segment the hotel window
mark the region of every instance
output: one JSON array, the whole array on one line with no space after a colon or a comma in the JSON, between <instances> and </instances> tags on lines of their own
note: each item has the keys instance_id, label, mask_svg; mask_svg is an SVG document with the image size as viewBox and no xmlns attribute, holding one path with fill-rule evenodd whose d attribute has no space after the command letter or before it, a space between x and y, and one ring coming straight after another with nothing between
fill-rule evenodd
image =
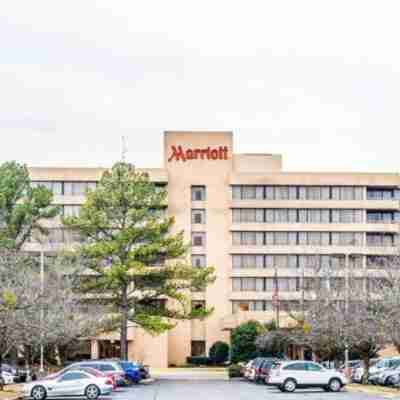
<instances>
[{"instance_id":1,"label":"hotel window","mask_svg":"<svg viewBox=\"0 0 400 400\"><path fill-rule=\"evenodd\" d=\"M232 290L235 291L239 291L243 292L248 291L264 291L264 278L233 278L232 281Z\"/></svg>"},{"instance_id":2,"label":"hotel window","mask_svg":"<svg viewBox=\"0 0 400 400\"><path fill-rule=\"evenodd\" d=\"M395 244L395 237L393 234L379 233L368 233L367 232L366 237L367 246L383 246L385 247L390 246L394 246Z\"/></svg>"},{"instance_id":3,"label":"hotel window","mask_svg":"<svg viewBox=\"0 0 400 400\"><path fill-rule=\"evenodd\" d=\"M79 216L80 211L81 207L80 205L63 205L62 208L63 216L68 217L75 217Z\"/></svg>"},{"instance_id":4,"label":"hotel window","mask_svg":"<svg viewBox=\"0 0 400 400\"><path fill-rule=\"evenodd\" d=\"M206 213L205 209L193 209L192 212L192 224L205 224L206 222Z\"/></svg>"},{"instance_id":5,"label":"hotel window","mask_svg":"<svg viewBox=\"0 0 400 400\"><path fill-rule=\"evenodd\" d=\"M204 255L192 255L192 266L194 267L201 268L206 267L206 256Z\"/></svg>"},{"instance_id":6,"label":"hotel window","mask_svg":"<svg viewBox=\"0 0 400 400\"><path fill-rule=\"evenodd\" d=\"M331 235L331 242L333 246L362 246L363 244L363 233L345 232L332 232Z\"/></svg>"},{"instance_id":7,"label":"hotel window","mask_svg":"<svg viewBox=\"0 0 400 400\"><path fill-rule=\"evenodd\" d=\"M45 187L49 190L52 191L53 195L62 195L63 193L63 186L62 182L58 181L32 181L31 183L31 187L34 188L41 186Z\"/></svg>"},{"instance_id":8,"label":"hotel window","mask_svg":"<svg viewBox=\"0 0 400 400\"><path fill-rule=\"evenodd\" d=\"M262 246L264 243L264 233L262 232L233 232L232 235L233 245L245 245Z\"/></svg>"},{"instance_id":9,"label":"hotel window","mask_svg":"<svg viewBox=\"0 0 400 400\"><path fill-rule=\"evenodd\" d=\"M206 243L205 242L206 236L205 232L193 232L192 235L192 246L197 247L204 247Z\"/></svg>"},{"instance_id":10,"label":"hotel window","mask_svg":"<svg viewBox=\"0 0 400 400\"><path fill-rule=\"evenodd\" d=\"M206 354L206 342L204 341L191 341L191 355L192 357L205 356Z\"/></svg>"},{"instance_id":11,"label":"hotel window","mask_svg":"<svg viewBox=\"0 0 400 400\"><path fill-rule=\"evenodd\" d=\"M96 187L96 182L84 182L78 181L76 182L64 182L64 189L63 194L71 196L78 195L82 196L85 195L88 190L94 190Z\"/></svg>"},{"instance_id":12,"label":"hotel window","mask_svg":"<svg viewBox=\"0 0 400 400\"><path fill-rule=\"evenodd\" d=\"M385 200L400 199L399 193L400 195L399 189L383 188L367 188L367 199L370 200Z\"/></svg>"},{"instance_id":13,"label":"hotel window","mask_svg":"<svg viewBox=\"0 0 400 400\"><path fill-rule=\"evenodd\" d=\"M232 312L235 313L239 312L256 311L271 311L273 310L273 306L271 301L259 300L255 300L253 301L232 301Z\"/></svg>"},{"instance_id":14,"label":"hotel window","mask_svg":"<svg viewBox=\"0 0 400 400\"><path fill-rule=\"evenodd\" d=\"M389 257L391 256L376 256L368 255L366 259L366 265L368 269L375 269L384 268L388 266L394 265L398 265L398 263L397 256Z\"/></svg>"},{"instance_id":15,"label":"hotel window","mask_svg":"<svg viewBox=\"0 0 400 400\"><path fill-rule=\"evenodd\" d=\"M331 196L333 200L363 200L363 195L364 191L363 187L351 186L346 186L340 187L334 186L336 187L332 187L332 196Z\"/></svg>"},{"instance_id":16,"label":"hotel window","mask_svg":"<svg viewBox=\"0 0 400 400\"><path fill-rule=\"evenodd\" d=\"M191 189L191 195L192 201L205 201L206 199L206 187L204 186L192 186Z\"/></svg>"},{"instance_id":17,"label":"hotel window","mask_svg":"<svg viewBox=\"0 0 400 400\"><path fill-rule=\"evenodd\" d=\"M264 268L264 255L256 255L251 254L247 255L232 255L232 268L235 269L241 269Z\"/></svg>"},{"instance_id":18,"label":"hotel window","mask_svg":"<svg viewBox=\"0 0 400 400\"><path fill-rule=\"evenodd\" d=\"M381 211L383 212L373 211L367 211L367 222L370 223L390 223L399 222L400 220L400 214L399 212Z\"/></svg>"},{"instance_id":19,"label":"hotel window","mask_svg":"<svg viewBox=\"0 0 400 400\"><path fill-rule=\"evenodd\" d=\"M206 308L206 301L200 300L194 300L191 302L191 306L192 310L205 310Z\"/></svg>"},{"instance_id":20,"label":"hotel window","mask_svg":"<svg viewBox=\"0 0 400 400\"><path fill-rule=\"evenodd\" d=\"M278 290L285 292L297 292L300 288L300 278L238 278L232 278L232 290L235 292L274 292L276 283L278 283Z\"/></svg>"}]
</instances>

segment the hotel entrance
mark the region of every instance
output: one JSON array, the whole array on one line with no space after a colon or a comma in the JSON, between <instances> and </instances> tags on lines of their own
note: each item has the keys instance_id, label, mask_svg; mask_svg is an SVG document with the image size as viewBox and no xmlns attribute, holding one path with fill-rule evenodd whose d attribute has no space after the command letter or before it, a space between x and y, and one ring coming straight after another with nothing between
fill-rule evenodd
<instances>
[{"instance_id":1,"label":"hotel entrance","mask_svg":"<svg viewBox=\"0 0 400 400\"><path fill-rule=\"evenodd\" d=\"M121 355L121 350L120 341L114 340L100 340L98 341L99 349L99 358L103 359L106 358L117 358L119 359Z\"/></svg>"}]
</instances>

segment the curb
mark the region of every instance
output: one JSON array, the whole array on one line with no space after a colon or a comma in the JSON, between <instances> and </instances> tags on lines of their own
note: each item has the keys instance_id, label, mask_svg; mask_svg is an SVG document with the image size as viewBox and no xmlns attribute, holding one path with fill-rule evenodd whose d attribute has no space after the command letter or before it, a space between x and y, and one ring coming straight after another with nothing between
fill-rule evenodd
<instances>
[{"instance_id":1,"label":"curb","mask_svg":"<svg viewBox=\"0 0 400 400\"><path fill-rule=\"evenodd\" d=\"M346 390L347 392L358 393L362 393L381 396L388 399L399 398L400 396L400 391L393 391L389 389L383 390L381 389L383 388L376 387L372 387L364 386L360 385L360 387L356 386L348 385L346 386Z\"/></svg>"},{"instance_id":2,"label":"curb","mask_svg":"<svg viewBox=\"0 0 400 400\"><path fill-rule=\"evenodd\" d=\"M23 398L23 395L22 394L14 393L10 392L10 396L6 397L1 397L0 399L3 400L18 400Z\"/></svg>"},{"instance_id":3,"label":"curb","mask_svg":"<svg viewBox=\"0 0 400 400\"><path fill-rule=\"evenodd\" d=\"M157 380L154 378L147 378L149 379L141 380L139 384L148 385L153 383Z\"/></svg>"}]
</instances>

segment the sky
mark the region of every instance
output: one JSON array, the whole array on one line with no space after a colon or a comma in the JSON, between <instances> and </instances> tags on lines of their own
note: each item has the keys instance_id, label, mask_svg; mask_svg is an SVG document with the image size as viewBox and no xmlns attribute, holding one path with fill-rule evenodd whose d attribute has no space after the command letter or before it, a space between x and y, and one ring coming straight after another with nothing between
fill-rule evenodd
<instances>
[{"instance_id":1,"label":"sky","mask_svg":"<svg viewBox=\"0 0 400 400\"><path fill-rule=\"evenodd\" d=\"M235 151L245 153L258 152L283 154L283 169L290 171L358 171L399 172L400 92L399 1L319 0L315 1L191 0L127 0L57 0L2 0L0 10L0 162L13 159L34 166L109 166L121 158L121 136L126 138L126 159L140 167L162 167L162 135L165 130L233 130L235 137Z\"/></svg>"}]
</instances>

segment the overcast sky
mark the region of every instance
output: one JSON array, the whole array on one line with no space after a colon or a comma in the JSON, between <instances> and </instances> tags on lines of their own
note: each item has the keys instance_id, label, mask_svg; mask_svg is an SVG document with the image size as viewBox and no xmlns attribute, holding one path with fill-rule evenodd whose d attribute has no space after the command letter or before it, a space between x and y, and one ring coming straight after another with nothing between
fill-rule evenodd
<instances>
[{"instance_id":1,"label":"overcast sky","mask_svg":"<svg viewBox=\"0 0 400 400\"><path fill-rule=\"evenodd\" d=\"M84 0L2 0L0 10L0 161L13 159L37 166L108 166L121 157L121 134L127 138L127 159L141 167L159 167L162 162L162 131L177 129L234 130L236 152L259 152L282 153L285 170L335 170L399 172L400 94L400 5L398 0L353 1L217 0L104 1Z\"/></svg>"}]
</instances>

